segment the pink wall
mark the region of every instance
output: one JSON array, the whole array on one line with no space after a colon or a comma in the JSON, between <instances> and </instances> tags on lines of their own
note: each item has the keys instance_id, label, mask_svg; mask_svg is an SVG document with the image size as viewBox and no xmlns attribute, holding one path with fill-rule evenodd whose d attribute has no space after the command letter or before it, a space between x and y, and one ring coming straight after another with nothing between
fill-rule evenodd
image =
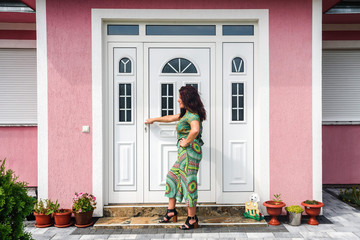
<instances>
[{"instance_id":1,"label":"pink wall","mask_svg":"<svg viewBox=\"0 0 360 240\"><path fill-rule=\"evenodd\" d=\"M359 146L360 140L360 126L354 126L349 125L345 126L323 126L322 130L323 132L323 184L360 184L360 176L359 172L360 166L360 150Z\"/></svg>"},{"instance_id":2,"label":"pink wall","mask_svg":"<svg viewBox=\"0 0 360 240\"><path fill-rule=\"evenodd\" d=\"M29 183L28 187L29 186L37 186L37 131L37 127L0 127L0 160L6 158L6 169L12 169L15 173L15 175L19 176L19 181L25 181Z\"/></svg>"},{"instance_id":3,"label":"pink wall","mask_svg":"<svg viewBox=\"0 0 360 240\"><path fill-rule=\"evenodd\" d=\"M49 115L49 176L57 176L49 178L49 197L54 199L58 198L65 207L71 207L71 199L75 191L92 191L92 134L81 134L81 125L92 125L91 64L91 8L117 8L182 9L186 7L193 9L269 9L270 15L270 175L271 195L275 193L282 193L282 199L289 204L298 203L302 200L312 198L312 103L311 97L312 75L312 0L301 1L263 0L234 1L198 0L188 2L180 1L121 1L109 0L100 2L95 0L86 1L76 0L53 0L47 2L48 77Z\"/></svg>"}]
</instances>

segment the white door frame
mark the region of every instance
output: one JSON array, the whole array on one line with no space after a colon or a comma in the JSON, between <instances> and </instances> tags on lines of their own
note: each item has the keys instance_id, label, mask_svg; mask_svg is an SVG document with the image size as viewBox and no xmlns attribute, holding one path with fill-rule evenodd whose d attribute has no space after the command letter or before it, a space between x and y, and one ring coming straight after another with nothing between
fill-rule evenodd
<instances>
[{"instance_id":1,"label":"white door frame","mask_svg":"<svg viewBox=\"0 0 360 240\"><path fill-rule=\"evenodd\" d=\"M189 10L155 9L92 9L92 109L93 131L92 144L93 193L97 198L97 207L93 216L103 216L103 206L108 203L107 196L107 188L105 160L109 158L108 143L109 136L107 132L108 126L108 114L103 106L107 103L105 82L108 78L107 61L107 43L113 41L133 42L135 38L138 42L204 42L213 38L217 49L221 49L222 41L230 42L243 41L254 41L254 159L254 187L262 199L268 198L270 194L269 153L269 13L268 9L254 10L205 10L193 9ZM144 36L144 26L138 22L147 22L181 21L189 23L189 19L193 23L218 23L216 36L208 37L197 36L191 38L187 36L156 36L152 37ZM235 23L239 24L250 21L254 26L256 41L253 37L231 36L221 36L222 23ZM106 25L109 21L120 23L136 23L140 25L140 33L138 36L106 36ZM221 159L222 138L217 138L215 142L215 159ZM214 109L221 109L222 93L215 95L215 100ZM221 114L217 114L214 120L215 124L222 124ZM222 79L222 71L217 67L216 72L216 79ZM216 81L216 89L222 92L222 81ZM216 171L223 172L219 160L216 164ZM218 56L215 65L222 66L222 58ZM216 136L222 136L220 128L216 128ZM216 189L221 189L221 184L220 180L216 184ZM216 54L222 56L222 51L218 50Z\"/></svg>"}]
</instances>

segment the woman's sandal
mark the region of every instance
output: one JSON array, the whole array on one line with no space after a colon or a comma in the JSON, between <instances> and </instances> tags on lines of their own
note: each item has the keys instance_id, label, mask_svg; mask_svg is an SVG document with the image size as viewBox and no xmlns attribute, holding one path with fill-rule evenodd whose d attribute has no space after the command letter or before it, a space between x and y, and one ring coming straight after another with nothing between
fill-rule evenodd
<instances>
[{"instance_id":1,"label":"woman's sandal","mask_svg":"<svg viewBox=\"0 0 360 240\"><path fill-rule=\"evenodd\" d=\"M159 223L169 223L171 218L173 218L173 223L177 222L177 217L178 211L177 213L176 209L167 209L166 215L163 217L167 220L162 219L164 220L159 221ZM175 214L172 216L168 216L168 213L170 213L172 212Z\"/></svg>"},{"instance_id":2,"label":"woman's sandal","mask_svg":"<svg viewBox=\"0 0 360 240\"><path fill-rule=\"evenodd\" d=\"M185 224L180 227L181 230L185 230L196 229L198 228L198 219L196 215L192 217L188 216L187 220L186 220ZM195 220L197 221L192 224L190 224L190 220Z\"/></svg>"}]
</instances>

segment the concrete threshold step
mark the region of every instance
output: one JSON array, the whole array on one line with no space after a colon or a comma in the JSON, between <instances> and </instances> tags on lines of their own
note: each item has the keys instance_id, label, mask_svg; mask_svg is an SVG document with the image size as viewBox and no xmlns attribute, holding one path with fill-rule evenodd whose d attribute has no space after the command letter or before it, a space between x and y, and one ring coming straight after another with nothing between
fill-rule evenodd
<instances>
[{"instance_id":1,"label":"concrete threshold step","mask_svg":"<svg viewBox=\"0 0 360 240\"><path fill-rule=\"evenodd\" d=\"M94 229L125 229L148 228L177 228L184 224L186 219L186 215L184 216L178 216L178 223L159 223L163 216L149 217L104 217L99 219L94 226ZM199 216L199 223L200 227L250 227L248 226L257 227L264 227L268 226L266 220L258 221L252 219L248 219L244 217L218 216Z\"/></svg>"},{"instance_id":2,"label":"concrete threshold step","mask_svg":"<svg viewBox=\"0 0 360 240\"><path fill-rule=\"evenodd\" d=\"M124 217L128 218L135 217L156 217L165 215L167 207L167 205L163 204L131 204L133 205L125 204L118 204L116 205L110 205L104 206L104 217ZM215 204L201 203L197 205L197 215L200 216L216 217L214 216L223 217L240 217L244 216L245 209L244 204ZM182 204L177 204L176 206L179 216L187 216L187 209L186 205Z\"/></svg>"}]
</instances>

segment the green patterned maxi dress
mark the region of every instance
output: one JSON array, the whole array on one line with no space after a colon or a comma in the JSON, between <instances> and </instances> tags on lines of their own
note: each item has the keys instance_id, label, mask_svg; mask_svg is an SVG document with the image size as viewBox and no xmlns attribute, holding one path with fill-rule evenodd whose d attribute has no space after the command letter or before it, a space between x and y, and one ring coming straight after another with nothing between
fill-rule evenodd
<instances>
[{"instance_id":1,"label":"green patterned maxi dress","mask_svg":"<svg viewBox=\"0 0 360 240\"><path fill-rule=\"evenodd\" d=\"M177 125L178 152L178 156L177 160L167 175L166 182L166 189L165 196L169 198L175 198L180 203L184 197L187 206L196 207L198 197L197 184L197 174L202 156L202 151L201 146L204 144L201 138L202 128L202 124L198 115L187 111L185 115L180 119ZM180 146L180 139L182 138L186 139L188 136L191 129L190 122L199 120L200 128L199 134L189 146L184 148Z\"/></svg>"}]
</instances>

